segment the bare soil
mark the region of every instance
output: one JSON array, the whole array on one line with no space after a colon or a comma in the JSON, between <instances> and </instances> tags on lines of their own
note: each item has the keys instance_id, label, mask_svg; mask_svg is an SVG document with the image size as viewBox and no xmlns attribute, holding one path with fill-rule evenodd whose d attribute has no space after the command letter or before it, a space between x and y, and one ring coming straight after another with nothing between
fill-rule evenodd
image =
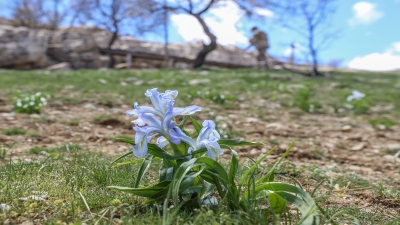
<instances>
[{"instance_id":1,"label":"bare soil","mask_svg":"<svg viewBox=\"0 0 400 225\"><path fill-rule=\"evenodd\" d=\"M197 114L199 120L210 119L212 112L217 115L216 120L226 122L232 127L233 131L241 134L246 141L260 141L266 144L262 147L235 147L243 160L248 156L254 159L277 145L277 150L267 157L267 162L275 162L289 146L293 140L297 141L287 159L299 165L316 165L330 171L332 177L336 176L334 167L341 171L346 170L357 174L371 182L377 182L383 180L400 180L400 159L395 159L394 155L400 148L400 126L394 126L389 129L380 128L374 128L368 123L357 117L339 117L333 114L304 114L295 109L290 111L285 110L275 103L260 100L257 107L265 107L265 115L259 116L253 112L254 104L239 104L236 110L227 110L217 106L204 108L202 112ZM127 152L131 149L127 144L115 142L111 139L121 135L135 137L131 122L132 118L125 116L125 112L131 108L126 105L122 105L118 108L108 108L104 106L87 103L79 106L50 106L43 109L41 115L14 114L9 107L0 107L0 122L2 129L21 128L28 132L24 135L10 135L0 134L0 143L9 145L16 142L15 146L7 154L6 158L19 159L28 159L37 155L29 154L29 150L34 147L50 148L67 144L79 144L85 150L90 149L109 155L116 156ZM400 216L399 201L395 199L378 198L369 189L353 190L341 187L330 194L326 203L332 206L357 205L367 211L375 211L378 204L379 210L391 217ZM310 191L314 188L315 184L305 185L306 190ZM229 152L225 152L222 158L229 160L230 156ZM197 105L207 105L202 102L197 102Z\"/></svg>"},{"instance_id":2,"label":"bare soil","mask_svg":"<svg viewBox=\"0 0 400 225\"><path fill-rule=\"evenodd\" d=\"M196 114L200 121L211 118L209 112L218 111L216 120L226 122L232 127L233 131L241 134L246 141L260 141L266 144L262 147L237 147L236 149L241 156L248 156L255 158L277 145L277 150L266 159L275 162L289 146L293 140L297 141L287 159L297 163L317 165L326 168L348 169L357 173L371 181L385 179L400 179L400 160L395 158L394 154L400 150L400 126L396 125L388 129L376 128L356 117L339 117L327 114L308 114L300 113L294 109L290 111L282 109L274 103L264 102L266 114L261 117L251 113L251 105L241 104L234 110L208 109L203 107L203 112ZM10 135L0 134L0 142L6 144L17 143L8 154L12 154L12 159L31 157L27 151L34 147L50 148L71 143L78 144L85 149L94 149L109 155L117 155L129 151L130 147L123 143L113 142L112 139L121 135L135 137L131 122L132 118L125 116L125 112L131 108L126 105L122 105L118 108L105 108L88 103L84 105L76 106L46 107L40 115L14 114L9 107L0 107L0 121L2 129L21 128L28 132L24 135ZM231 155L227 152L223 157L228 159Z\"/></svg>"}]
</instances>

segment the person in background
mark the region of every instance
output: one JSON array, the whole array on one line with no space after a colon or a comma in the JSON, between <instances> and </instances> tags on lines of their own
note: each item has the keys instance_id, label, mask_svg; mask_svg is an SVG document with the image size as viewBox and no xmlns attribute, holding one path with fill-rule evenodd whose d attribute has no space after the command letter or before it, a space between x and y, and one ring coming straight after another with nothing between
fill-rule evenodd
<instances>
[{"instance_id":1,"label":"person in background","mask_svg":"<svg viewBox=\"0 0 400 225\"><path fill-rule=\"evenodd\" d=\"M260 68L264 68L264 66L267 70L269 67L266 55L266 51L269 47L267 34L265 32L258 30L258 28L254 26L251 30L253 34L253 37L249 40L250 44L250 45L247 49L251 47L251 46L255 46L256 47L258 52L257 59L257 67Z\"/></svg>"}]
</instances>

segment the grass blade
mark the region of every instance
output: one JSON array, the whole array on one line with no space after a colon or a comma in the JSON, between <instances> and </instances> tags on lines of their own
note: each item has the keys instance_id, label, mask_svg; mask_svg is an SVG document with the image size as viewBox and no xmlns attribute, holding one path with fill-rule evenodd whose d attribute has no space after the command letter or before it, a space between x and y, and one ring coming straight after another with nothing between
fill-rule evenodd
<instances>
[{"instance_id":1,"label":"grass blade","mask_svg":"<svg viewBox=\"0 0 400 225\"><path fill-rule=\"evenodd\" d=\"M226 139L223 139L218 141L218 143L221 145L226 145L231 147L236 146L263 146L266 144L259 142L251 142L235 140Z\"/></svg>"},{"instance_id":2,"label":"grass blade","mask_svg":"<svg viewBox=\"0 0 400 225\"><path fill-rule=\"evenodd\" d=\"M276 147L273 148L268 152L257 160L245 173L242 177L242 178L239 183L239 186L242 186L243 184L247 179L247 178L252 171L257 168L258 165L269 155L274 151Z\"/></svg>"},{"instance_id":3,"label":"grass blade","mask_svg":"<svg viewBox=\"0 0 400 225\"><path fill-rule=\"evenodd\" d=\"M257 181L257 184L265 182L273 182L274 180L274 175L275 169L280 162L287 156L294 145L294 140L286 151L282 156L273 166L263 178Z\"/></svg>"},{"instance_id":4,"label":"grass blade","mask_svg":"<svg viewBox=\"0 0 400 225\"><path fill-rule=\"evenodd\" d=\"M191 116L189 117L191 121L194 126L197 133L198 135L203 127L199 122L198 124L198 121Z\"/></svg>"},{"instance_id":5,"label":"grass blade","mask_svg":"<svg viewBox=\"0 0 400 225\"><path fill-rule=\"evenodd\" d=\"M141 181L143 177L149 168L151 164L153 157L153 155L148 155L143 161L139 170L134 186L134 188L138 188Z\"/></svg>"}]
</instances>

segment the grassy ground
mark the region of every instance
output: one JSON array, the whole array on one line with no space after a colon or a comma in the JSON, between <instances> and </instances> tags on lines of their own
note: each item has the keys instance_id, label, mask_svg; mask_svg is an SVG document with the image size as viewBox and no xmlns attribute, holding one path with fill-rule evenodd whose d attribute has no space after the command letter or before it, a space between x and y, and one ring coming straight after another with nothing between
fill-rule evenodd
<instances>
[{"instance_id":1,"label":"grassy ground","mask_svg":"<svg viewBox=\"0 0 400 225\"><path fill-rule=\"evenodd\" d=\"M98 71L54 72L32 71L26 72L0 71L0 110L3 114L0 141L0 204L4 204L0 210L0 220L5 224L13 224L31 221L36 224L90 223L159 224L163 222L162 207L143 205L143 199L106 189L110 185L132 186L138 166L133 164L112 168L108 166L115 155L128 150L114 151L119 145L111 140L118 135L134 135L130 128L129 119L119 117L136 101L142 104L149 104L143 93L148 89L157 87L162 91L169 89L179 89L179 106L195 103L204 108L200 118L211 118L216 120L221 134L227 137L248 139L265 142L267 147L280 146L275 158L269 158L266 168L278 158L285 146L285 141L297 139L299 148L278 168L277 179L295 183L294 178L310 193L322 180L326 180L317 190L314 197L324 210L323 224L335 222L339 224L400 224L400 192L399 183L400 165L387 159L400 149L387 147L384 143L399 141L400 105L400 74L390 73L334 73L328 78L308 78L284 72L265 72L253 70L211 70L207 71L163 70L113 71ZM260 214L256 208L253 215L230 214L223 205L210 209L206 208L190 212L183 212L171 219L174 224L246 224L250 223L265 224L266 218L271 219L269 214ZM51 96L41 116L9 115L14 98L24 93L42 92ZM256 158L263 149L239 149L242 156L242 173L250 163L244 155ZM346 98L354 89L366 94L365 99L346 103ZM282 224L295 224L298 219L292 209L282 216ZM344 125L352 125L354 133L360 132L360 136L355 138L344 131ZM154 167L145 182L155 181L158 168ZM325 146L330 138L329 134L339 140L332 148ZM352 150L350 144L365 143L364 150ZM260 124L264 125L260 128L269 132L254 130ZM371 133L362 133L367 125ZM45 142L52 137L60 137L54 141ZM313 143L319 138L326 135L326 139ZM358 155L354 160L346 161L354 155ZM289 125L289 129L278 128ZM341 121L339 126L335 120ZM344 133L338 133L342 128Z\"/></svg>"}]
</instances>

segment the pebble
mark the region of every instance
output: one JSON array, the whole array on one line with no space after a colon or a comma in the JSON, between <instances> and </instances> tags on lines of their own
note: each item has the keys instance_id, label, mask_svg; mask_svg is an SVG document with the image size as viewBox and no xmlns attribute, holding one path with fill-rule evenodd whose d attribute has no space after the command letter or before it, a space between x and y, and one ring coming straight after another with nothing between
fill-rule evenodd
<instances>
[{"instance_id":1,"label":"pebble","mask_svg":"<svg viewBox=\"0 0 400 225\"><path fill-rule=\"evenodd\" d=\"M194 79L189 81L189 84L192 85L205 84L210 82L211 80L207 78L203 79Z\"/></svg>"},{"instance_id":2,"label":"pebble","mask_svg":"<svg viewBox=\"0 0 400 225\"><path fill-rule=\"evenodd\" d=\"M365 146L365 143L361 143L357 145L356 145L351 148L351 150L356 151L362 150Z\"/></svg>"},{"instance_id":3,"label":"pebble","mask_svg":"<svg viewBox=\"0 0 400 225\"><path fill-rule=\"evenodd\" d=\"M340 130L345 131L349 131L353 128L349 125L346 125L340 128L342 129Z\"/></svg>"},{"instance_id":4,"label":"pebble","mask_svg":"<svg viewBox=\"0 0 400 225\"><path fill-rule=\"evenodd\" d=\"M107 81L103 79L100 79L97 81L103 84L107 84L108 82Z\"/></svg>"},{"instance_id":5,"label":"pebble","mask_svg":"<svg viewBox=\"0 0 400 225\"><path fill-rule=\"evenodd\" d=\"M255 148L254 148L250 151L250 155L254 156L255 155L259 154L259 151Z\"/></svg>"}]
</instances>

